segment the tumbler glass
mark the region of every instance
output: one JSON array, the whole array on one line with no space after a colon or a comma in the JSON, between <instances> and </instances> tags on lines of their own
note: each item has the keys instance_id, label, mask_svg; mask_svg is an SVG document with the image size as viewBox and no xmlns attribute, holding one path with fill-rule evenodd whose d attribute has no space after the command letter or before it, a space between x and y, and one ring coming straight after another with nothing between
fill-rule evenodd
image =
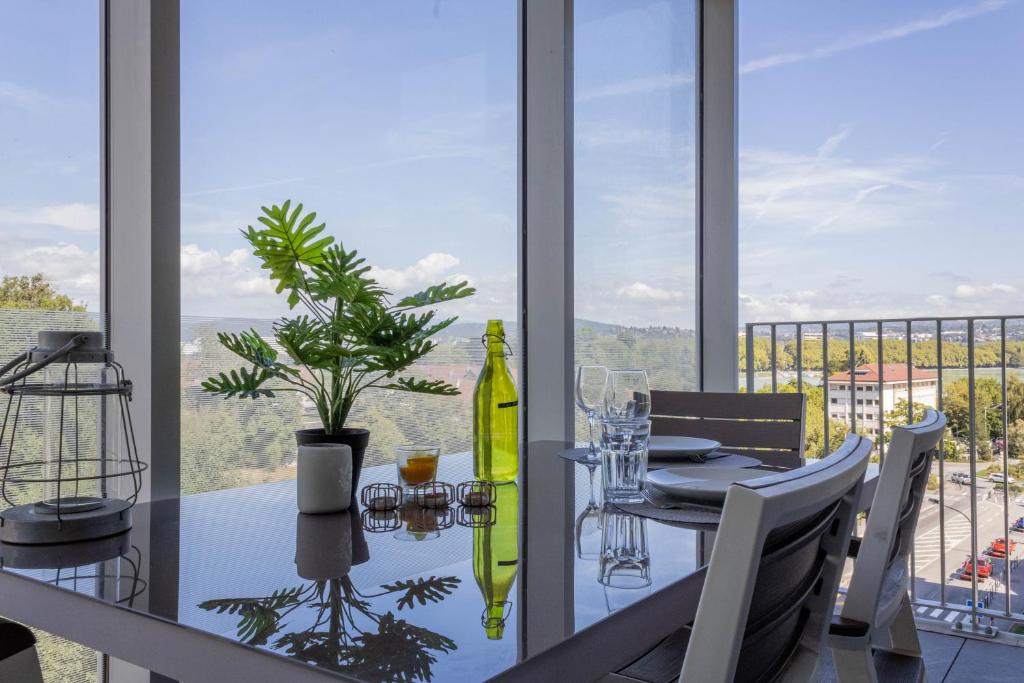
<instances>
[{"instance_id":1,"label":"tumbler glass","mask_svg":"<svg viewBox=\"0 0 1024 683\"><path fill-rule=\"evenodd\" d=\"M415 486L435 480L439 456L439 447L428 445L414 445L399 446L396 450L396 462L399 483L406 494L412 494Z\"/></svg>"},{"instance_id":2,"label":"tumbler glass","mask_svg":"<svg viewBox=\"0 0 1024 683\"><path fill-rule=\"evenodd\" d=\"M605 506L601 516L602 532L602 540L598 579L601 584L609 588L630 589L644 588L651 585L650 555L647 537L646 518L624 512L612 506Z\"/></svg>"},{"instance_id":3,"label":"tumbler glass","mask_svg":"<svg viewBox=\"0 0 1024 683\"><path fill-rule=\"evenodd\" d=\"M602 478L604 501L612 503L638 503L643 502L642 492L647 471L648 447L650 432L650 421L625 421L603 420L602 425Z\"/></svg>"}]
</instances>

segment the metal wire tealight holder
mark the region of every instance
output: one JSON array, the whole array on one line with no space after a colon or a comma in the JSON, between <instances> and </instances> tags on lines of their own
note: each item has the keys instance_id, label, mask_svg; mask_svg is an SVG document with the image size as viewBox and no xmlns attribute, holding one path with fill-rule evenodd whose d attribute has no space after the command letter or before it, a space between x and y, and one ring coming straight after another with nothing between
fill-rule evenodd
<instances>
[{"instance_id":1,"label":"metal wire tealight holder","mask_svg":"<svg viewBox=\"0 0 1024 683\"><path fill-rule=\"evenodd\" d=\"M131 512L142 486L142 473L148 466L139 459L129 405L133 386L98 332L40 332L37 346L21 354L0 369L0 392L8 394L0 435L0 496L9 507L0 514L0 541L15 544L49 544L100 538L117 534L131 528ZM128 482L128 491L117 491L122 482Z\"/></svg>"},{"instance_id":2,"label":"metal wire tealight holder","mask_svg":"<svg viewBox=\"0 0 1024 683\"><path fill-rule=\"evenodd\" d=\"M403 492L400 486L388 483L373 483L365 486L361 492L361 502L364 508L373 511L380 511L393 510L403 505Z\"/></svg>"},{"instance_id":3,"label":"metal wire tealight holder","mask_svg":"<svg viewBox=\"0 0 1024 683\"><path fill-rule=\"evenodd\" d=\"M455 489L450 483L435 481L432 481L417 485L414 489L414 501L418 506L428 508L445 508L451 505L455 499Z\"/></svg>"}]
</instances>

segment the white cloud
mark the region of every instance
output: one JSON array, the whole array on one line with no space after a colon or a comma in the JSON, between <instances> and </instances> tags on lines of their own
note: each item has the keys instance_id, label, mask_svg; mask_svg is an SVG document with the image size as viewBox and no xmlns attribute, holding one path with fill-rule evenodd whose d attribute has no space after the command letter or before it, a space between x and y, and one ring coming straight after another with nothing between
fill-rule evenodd
<instances>
[{"instance_id":1,"label":"white cloud","mask_svg":"<svg viewBox=\"0 0 1024 683\"><path fill-rule=\"evenodd\" d=\"M852 131L851 126L843 126L837 133L827 138L818 148L817 153L819 157L827 157L832 156L841 144L848 138Z\"/></svg>"},{"instance_id":2,"label":"white cloud","mask_svg":"<svg viewBox=\"0 0 1024 683\"><path fill-rule=\"evenodd\" d=\"M195 276L212 274L220 270L222 265L227 263L216 250L203 250L196 244L182 245L180 252L180 268L183 276Z\"/></svg>"},{"instance_id":3,"label":"white cloud","mask_svg":"<svg viewBox=\"0 0 1024 683\"><path fill-rule=\"evenodd\" d=\"M43 226L63 229L76 232L88 232L99 233L99 205L89 203L68 203L50 205L32 209L18 209L0 208L0 224L7 223L24 226Z\"/></svg>"},{"instance_id":4,"label":"white cloud","mask_svg":"<svg viewBox=\"0 0 1024 683\"><path fill-rule=\"evenodd\" d=\"M86 250L77 245L60 242L56 243L0 250L0 275L30 275L41 272L59 293L65 294L77 303L84 303L91 312L98 310L99 300L100 278L99 252Z\"/></svg>"},{"instance_id":5,"label":"white cloud","mask_svg":"<svg viewBox=\"0 0 1024 683\"><path fill-rule=\"evenodd\" d=\"M625 81L621 81L591 88L576 93L574 100L577 103L583 103L599 99L667 90L687 86L692 86L694 82L693 74L682 74L668 73L642 77Z\"/></svg>"},{"instance_id":6,"label":"white cloud","mask_svg":"<svg viewBox=\"0 0 1024 683\"><path fill-rule=\"evenodd\" d=\"M403 293L427 285L437 284L440 278L447 278L459 281L445 274L460 263L459 259L452 254L434 252L421 259L414 264L403 269L390 269L374 267L370 274L385 288L396 292Z\"/></svg>"},{"instance_id":7,"label":"white cloud","mask_svg":"<svg viewBox=\"0 0 1024 683\"><path fill-rule=\"evenodd\" d=\"M740 185L741 222L749 229L763 223L780 230L808 234L827 232L861 232L898 226L911 228L922 225L927 211L945 205L941 182L924 178L931 165L921 159L905 158L884 159L871 164L860 163L833 155L840 143L850 135L847 129L825 139L814 156L759 148L744 148L740 150L742 174Z\"/></svg>"},{"instance_id":8,"label":"white cloud","mask_svg":"<svg viewBox=\"0 0 1024 683\"><path fill-rule=\"evenodd\" d=\"M780 53L751 60L739 66L739 73L743 75L800 62L822 59L840 53L883 42L904 38L915 34L940 28L999 10L1008 4L1009 0L986 0L977 4L961 6L935 15L924 17L891 27L844 37L833 42L810 50ZM692 86L695 80L691 74L662 73L650 75L589 88L576 94L575 102L582 103L598 99L662 91Z\"/></svg>"},{"instance_id":9,"label":"white cloud","mask_svg":"<svg viewBox=\"0 0 1024 683\"><path fill-rule=\"evenodd\" d=\"M1016 287L1008 284L998 283L994 283L987 285L982 285L978 286L967 284L961 284L956 286L953 291L953 295L956 299L963 300L971 300L984 299L1006 295L1016 295L1018 291Z\"/></svg>"},{"instance_id":10,"label":"white cloud","mask_svg":"<svg viewBox=\"0 0 1024 683\"><path fill-rule=\"evenodd\" d=\"M627 286L618 289L617 294L622 298L633 301L653 301L658 302L675 301L679 301L683 299L685 295L683 291L670 290L654 287L642 282L637 281Z\"/></svg>"},{"instance_id":11,"label":"white cloud","mask_svg":"<svg viewBox=\"0 0 1024 683\"><path fill-rule=\"evenodd\" d=\"M217 249L205 249L195 243L182 245L180 255L182 310L187 315L235 315L271 318L277 317L286 311L285 299L275 293L275 284L244 249L235 249L223 256Z\"/></svg>"},{"instance_id":12,"label":"white cloud","mask_svg":"<svg viewBox=\"0 0 1024 683\"><path fill-rule=\"evenodd\" d=\"M935 15L914 20L892 27L864 33L850 35L823 46L811 50L781 53L751 60L740 66L739 74L747 74L794 63L820 59L870 45L889 41L940 28L999 10L1008 4L1008 0L986 0L976 4L957 7Z\"/></svg>"}]
</instances>

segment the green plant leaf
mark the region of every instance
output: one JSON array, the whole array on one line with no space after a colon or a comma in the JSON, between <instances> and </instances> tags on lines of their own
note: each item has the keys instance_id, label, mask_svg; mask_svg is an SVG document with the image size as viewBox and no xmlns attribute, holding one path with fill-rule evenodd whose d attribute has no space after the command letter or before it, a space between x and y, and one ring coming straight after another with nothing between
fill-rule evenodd
<instances>
[{"instance_id":1,"label":"green plant leaf","mask_svg":"<svg viewBox=\"0 0 1024 683\"><path fill-rule=\"evenodd\" d=\"M435 285L415 294L407 296L396 304L396 308L415 308L442 303L448 301L469 297L475 294L475 288L469 286L468 282L464 281L450 286L445 283Z\"/></svg>"},{"instance_id":2,"label":"green plant leaf","mask_svg":"<svg viewBox=\"0 0 1024 683\"><path fill-rule=\"evenodd\" d=\"M202 382L201 386L207 392L224 395L225 398L230 398L235 396L254 399L260 396L274 397L273 391L260 386L274 375L265 368L254 367L251 372L243 368L225 373L221 373Z\"/></svg>"},{"instance_id":3,"label":"green plant leaf","mask_svg":"<svg viewBox=\"0 0 1024 683\"><path fill-rule=\"evenodd\" d=\"M254 328L241 333L218 333L217 338L223 346L240 357L259 367L272 368L276 366L278 354L260 335Z\"/></svg>"},{"instance_id":4,"label":"green plant leaf","mask_svg":"<svg viewBox=\"0 0 1024 683\"><path fill-rule=\"evenodd\" d=\"M310 268L322 264L324 251L334 240L333 236L319 237L326 227L324 223L314 226L315 212L308 213L299 221L303 207L300 203L292 210L290 199L281 206L261 207L264 214L257 219L266 227L257 229L250 225L242 233L252 246L254 255L262 261L262 268L269 270L271 279L278 282L276 291L280 293L289 290L288 301L292 308L301 301L299 290L305 287L306 275L304 268Z\"/></svg>"},{"instance_id":5,"label":"green plant leaf","mask_svg":"<svg viewBox=\"0 0 1024 683\"><path fill-rule=\"evenodd\" d=\"M336 357L331 353L327 345L328 339L328 330L322 323L307 316L302 316L294 319L282 319L274 324L275 337L284 350L295 362L311 368L326 369L333 367Z\"/></svg>"},{"instance_id":6,"label":"green plant leaf","mask_svg":"<svg viewBox=\"0 0 1024 683\"><path fill-rule=\"evenodd\" d=\"M385 388L404 391L413 393L428 394L446 396L455 396L461 393L458 388L441 380L429 380L413 378L399 378L396 382L386 385Z\"/></svg>"},{"instance_id":7,"label":"green plant leaf","mask_svg":"<svg viewBox=\"0 0 1024 683\"><path fill-rule=\"evenodd\" d=\"M381 300L387 293L371 278L367 276L371 267L363 265L365 260L359 257L355 250L347 252L341 244L334 244L323 251L321 263L312 266L313 276L309 283L310 293L318 300L336 299L345 304L372 304Z\"/></svg>"}]
</instances>

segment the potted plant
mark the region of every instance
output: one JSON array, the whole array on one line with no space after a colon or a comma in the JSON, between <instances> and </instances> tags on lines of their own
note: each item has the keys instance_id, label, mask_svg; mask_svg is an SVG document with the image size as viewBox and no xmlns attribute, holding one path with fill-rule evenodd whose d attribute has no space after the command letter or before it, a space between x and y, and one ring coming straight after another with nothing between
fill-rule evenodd
<instances>
[{"instance_id":1,"label":"potted plant","mask_svg":"<svg viewBox=\"0 0 1024 683\"><path fill-rule=\"evenodd\" d=\"M443 381L417 378L403 374L413 363L427 355L437 344L430 338L456 321L457 317L435 320L435 310L423 310L441 303L471 296L476 291L465 282L452 285L442 283L393 301L392 296L371 277L363 259L330 236L323 235L325 223L315 224L315 212L304 213L301 203L293 208L290 200L279 206L261 207L260 229L249 226L242 233L281 294L286 294L290 309L303 308L303 315L283 318L273 324L273 336L284 357L254 329L240 333L218 333L219 342L250 365L208 378L202 385L203 390L228 397L273 396L276 391L296 391L309 399L316 408L323 427L296 430L297 443L343 443L351 446L353 458L353 492L357 485L370 432L345 426L356 397L369 388L448 396L460 394L457 388Z\"/></svg>"}]
</instances>

